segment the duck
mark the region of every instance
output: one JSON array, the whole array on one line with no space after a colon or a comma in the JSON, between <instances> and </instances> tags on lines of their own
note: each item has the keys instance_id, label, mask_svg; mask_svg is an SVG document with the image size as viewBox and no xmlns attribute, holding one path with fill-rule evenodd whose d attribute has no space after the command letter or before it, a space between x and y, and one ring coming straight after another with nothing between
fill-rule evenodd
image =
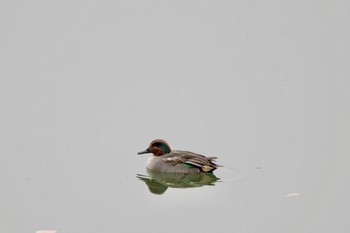
<instances>
[{"instance_id":1,"label":"duck","mask_svg":"<svg viewBox=\"0 0 350 233\"><path fill-rule=\"evenodd\" d=\"M216 156L209 157L199 154L188 151L176 150L171 150L170 146L165 140L161 139L155 139L150 143L149 147L145 150L137 153L139 155L143 154L152 153L152 156L148 158L146 168L153 171L169 173L211 173L219 167L215 162Z\"/></svg>"}]
</instances>

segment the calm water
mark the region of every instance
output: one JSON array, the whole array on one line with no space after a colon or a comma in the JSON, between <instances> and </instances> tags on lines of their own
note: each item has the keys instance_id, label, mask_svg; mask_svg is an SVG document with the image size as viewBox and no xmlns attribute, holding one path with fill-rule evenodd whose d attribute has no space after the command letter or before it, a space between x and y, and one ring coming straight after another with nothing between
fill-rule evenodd
<instances>
[{"instance_id":1,"label":"calm water","mask_svg":"<svg viewBox=\"0 0 350 233\"><path fill-rule=\"evenodd\" d=\"M57 232L223 232L346 233L350 231L349 147L350 131L349 89L350 85L347 63L349 59L349 33L344 22L349 22L348 3L337 1L322 3L311 1L294 2L226 1L178 1L174 2L142 1L135 3L125 1L81 2L61 1L57 2L23 1L22 3L0 2L0 112L0 233ZM173 149L188 150L210 156L218 156L217 162L222 165L212 176L166 176L147 172L145 166L148 156L135 155L156 138L165 138Z\"/></svg>"}]
</instances>

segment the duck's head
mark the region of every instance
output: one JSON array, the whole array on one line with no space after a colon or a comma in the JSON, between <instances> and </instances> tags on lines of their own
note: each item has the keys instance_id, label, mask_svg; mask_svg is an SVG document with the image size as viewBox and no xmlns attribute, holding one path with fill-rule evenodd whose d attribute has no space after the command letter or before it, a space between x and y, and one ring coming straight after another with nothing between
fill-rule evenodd
<instances>
[{"instance_id":1,"label":"duck's head","mask_svg":"<svg viewBox=\"0 0 350 233\"><path fill-rule=\"evenodd\" d=\"M137 153L140 155L141 154L152 153L156 156L159 156L170 153L171 151L170 147L167 142L161 139L157 139L152 141L147 149L143 151Z\"/></svg>"}]
</instances>

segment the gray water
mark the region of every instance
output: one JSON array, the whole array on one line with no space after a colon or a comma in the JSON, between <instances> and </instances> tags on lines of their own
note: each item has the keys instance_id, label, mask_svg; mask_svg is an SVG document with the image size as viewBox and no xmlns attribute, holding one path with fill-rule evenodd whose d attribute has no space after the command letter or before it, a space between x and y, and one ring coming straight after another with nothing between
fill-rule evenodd
<instances>
[{"instance_id":1,"label":"gray water","mask_svg":"<svg viewBox=\"0 0 350 233\"><path fill-rule=\"evenodd\" d=\"M0 5L0 233L58 232L221 232L348 233L350 229L349 146L350 133L349 87L349 2L337 1L309 1L20 1L2 1ZM148 156L135 155L156 138L166 139L173 149L187 150L218 158L217 162L223 166L214 172L215 178L201 177L196 180L168 177L155 178L148 174L145 167Z\"/></svg>"}]
</instances>

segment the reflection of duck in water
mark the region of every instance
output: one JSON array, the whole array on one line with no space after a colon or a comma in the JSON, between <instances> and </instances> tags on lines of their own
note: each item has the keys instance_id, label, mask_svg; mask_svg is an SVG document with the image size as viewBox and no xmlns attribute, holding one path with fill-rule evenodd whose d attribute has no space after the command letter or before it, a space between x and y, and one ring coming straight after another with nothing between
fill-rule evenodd
<instances>
[{"instance_id":1,"label":"reflection of duck in water","mask_svg":"<svg viewBox=\"0 0 350 233\"><path fill-rule=\"evenodd\" d=\"M213 185L220 179L211 173L167 173L155 171L147 169L148 176L138 174L136 177L145 182L151 192L155 194L163 194L169 187L176 188L194 188L203 186L208 185Z\"/></svg>"},{"instance_id":2,"label":"reflection of duck in water","mask_svg":"<svg viewBox=\"0 0 350 233\"><path fill-rule=\"evenodd\" d=\"M170 173L210 173L219 167L214 161L217 157L207 157L202 155L187 151L174 150L172 151L170 147L166 141L160 139L156 139L150 143L150 146L145 150L138 153L139 154L152 153L153 155L148 159L147 164L147 168L151 170L156 171Z\"/></svg>"}]
</instances>

